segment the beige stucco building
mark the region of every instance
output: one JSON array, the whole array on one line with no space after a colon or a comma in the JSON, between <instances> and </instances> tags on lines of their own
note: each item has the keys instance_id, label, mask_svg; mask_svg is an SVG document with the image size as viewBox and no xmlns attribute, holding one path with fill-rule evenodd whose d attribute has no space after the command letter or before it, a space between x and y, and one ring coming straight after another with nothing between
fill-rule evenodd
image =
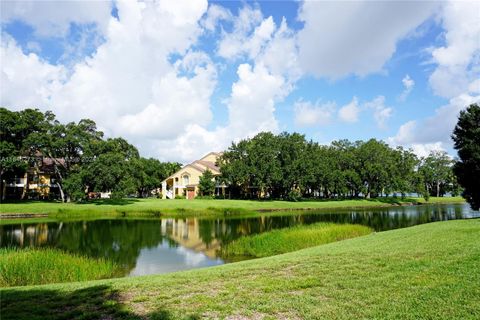
<instances>
[{"instance_id":1,"label":"beige stucco building","mask_svg":"<svg viewBox=\"0 0 480 320\"><path fill-rule=\"evenodd\" d=\"M186 165L181 169L165 179L162 183L162 199L172 199L179 195L184 196L188 199L194 199L198 194L198 188L199 180L203 173L208 169L216 176L220 175L220 169L216 166L217 159L222 153L211 152L200 159ZM216 189L216 193L224 193L224 186L218 185Z\"/></svg>"}]
</instances>

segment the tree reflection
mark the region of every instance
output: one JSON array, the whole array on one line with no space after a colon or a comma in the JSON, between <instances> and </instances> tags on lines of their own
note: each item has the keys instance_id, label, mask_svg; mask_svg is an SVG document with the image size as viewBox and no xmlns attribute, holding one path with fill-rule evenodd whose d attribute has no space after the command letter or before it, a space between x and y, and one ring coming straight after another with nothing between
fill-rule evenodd
<instances>
[{"instance_id":1,"label":"tree reflection","mask_svg":"<svg viewBox=\"0 0 480 320\"><path fill-rule=\"evenodd\" d=\"M434 221L480 216L464 205L438 205L436 206L419 206L354 210L340 210L327 213L310 211L306 213L298 214L289 213L284 215L280 213L255 217L241 218L202 219L193 218L177 219L131 220L124 219L66 222L4 225L0 227L0 247L52 246L70 252L97 258L105 258L115 262L124 269L126 274L135 267L142 249L151 249L160 245L175 248L179 246L202 253L211 258L218 256L221 246L245 235L256 234L275 229L320 222L363 224L379 231L401 228Z\"/></svg>"}]
</instances>

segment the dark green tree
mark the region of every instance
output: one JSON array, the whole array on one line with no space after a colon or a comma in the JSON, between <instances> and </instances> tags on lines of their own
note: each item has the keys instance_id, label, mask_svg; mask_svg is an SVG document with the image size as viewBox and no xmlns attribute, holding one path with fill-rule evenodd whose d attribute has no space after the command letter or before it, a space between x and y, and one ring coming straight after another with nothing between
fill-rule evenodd
<instances>
[{"instance_id":1,"label":"dark green tree","mask_svg":"<svg viewBox=\"0 0 480 320\"><path fill-rule=\"evenodd\" d=\"M27 138L33 134L43 132L46 123L53 115L50 113L43 113L35 109L26 109L18 112L10 111L4 108L0 108L0 179L1 185L0 190L2 200L5 196L5 182L8 178L23 176L28 167L32 163L29 161L30 147L27 142Z\"/></svg>"},{"instance_id":2,"label":"dark green tree","mask_svg":"<svg viewBox=\"0 0 480 320\"><path fill-rule=\"evenodd\" d=\"M214 194L216 185L213 173L208 169L206 169L200 177L199 180L199 186L198 184L199 191L201 196L211 196Z\"/></svg>"},{"instance_id":3,"label":"dark green tree","mask_svg":"<svg viewBox=\"0 0 480 320\"><path fill-rule=\"evenodd\" d=\"M479 210L480 206L480 106L477 104L472 104L465 110L461 112L456 126L453 132L452 137L454 141L454 146L458 153L460 159L454 164L454 172L457 177L459 184L464 188L463 195L474 210Z\"/></svg>"},{"instance_id":4,"label":"dark green tree","mask_svg":"<svg viewBox=\"0 0 480 320\"><path fill-rule=\"evenodd\" d=\"M426 191L432 196L443 196L449 189L451 184L453 183L452 178L452 167L454 162L445 151L432 151L422 162L419 168L419 171L423 178L426 187Z\"/></svg>"},{"instance_id":5,"label":"dark green tree","mask_svg":"<svg viewBox=\"0 0 480 320\"><path fill-rule=\"evenodd\" d=\"M73 176L69 177L68 185L75 189L68 190L72 194L74 193L80 195L83 190L84 197L87 192L111 192L113 198L120 198L131 194L135 194L140 186L140 178L139 176L142 172L138 150L132 145L122 138L110 138L105 141L101 140L91 144L87 154L90 161L86 162L77 170Z\"/></svg>"},{"instance_id":6,"label":"dark green tree","mask_svg":"<svg viewBox=\"0 0 480 320\"><path fill-rule=\"evenodd\" d=\"M103 133L97 130L95 122L88 119L83 119L76 123L72 122L65 124L59 122L52 113L46 113L42 129L29 135L24 142L30 151L31 155L39 154L43 157L49 158L53 164L55 181L56 184L59 189L62 201L69 201L70 196L64 189L64 181L68 178L71 173L76 172L83 163L91 160L88 156L92 144L102 141Z\"/></svg>"},{"instance_id":7,"label":"dark green tree","mask_svg":"<svg viewBox=\"0 0 480 320\"><path fill-rule=\"evenodd\" d=\"M360 177L363 183L363 191L362 191L366 198L375 197L383 193L389 193L393 188L393 183L392 174L395 169L395 163L391 148L384 142L373 139L363 143L359 143L357 151L357 160L359 163L359 171Z\"/></svg>"},{"instance_id":8,"label":"dark green tree","mask_svg":"<svg viewBox=\"0 0 480 320\"><path fill-rule=\"evenodd\" d=\"M161 163L158 159L150 158L140 158L138 165L140 169L136 177L139 179L139 183L138 196L143 197L148 196L150 191L161 187L161 184L163 180L181 168L181 164L177 163Z\"/></svg>"}]
</instances>

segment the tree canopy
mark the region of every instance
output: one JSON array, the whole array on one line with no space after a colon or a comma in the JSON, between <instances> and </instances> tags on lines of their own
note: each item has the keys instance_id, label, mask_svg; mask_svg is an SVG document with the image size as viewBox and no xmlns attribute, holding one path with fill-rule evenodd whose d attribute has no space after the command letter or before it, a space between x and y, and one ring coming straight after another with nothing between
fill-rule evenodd
<instances>
[{"instance_id":1,"label":"tree canopy","mask_svg":"<svg viewBox=\"0 0 480 320\"><path fill-rule=\"evenodd\" d=\"M28 169L38 165L36 159L48 158L53 167L52 178L52 183L58 187L62 201L67 201L71 198L78 200L86 197L89 192L112 192L113 197L121 197L131 194L146 196L150 191L161 187L161 181L169 175L180 168L180 163L163 163L155 159L146 159L141 157L136 147L130 144L124 138L112 138L104 139L102 131L97 130L95 122L89 119L82 119L78 123L72 122L64 124L57 120L54 114L50 112L43 113L35 109L27 109L15 112L0 107L0 152L1 176L2 184L5 179L14 176L23 176Z\"/></svg>"},{"instance_id":2,"label":"tree canopy","mask_svg":"<svg viewBox=\"0 0 480 320\"><path fill-rule=\"evenodd\" d=\"M480 206L480 106L477 104L472 104L465 110L460 112L457 124L453 132L452 137L454 141L454 146L458 153L460 159L455 164L454 171L458 179L459 184L464 188L463 195L474 210L479 210Z\"/></svg>"},{"instance_id":3,"label":"tree canopy","mask_svg":"<svg viewBox=\"0 0 480 320\"><path fill-rule=\"evenodd\" d=\"M294 200L299 197L341 198L362 196L368 198L391 194L399 194L404 197L407 193L417 193L425 196L434 195L443 196L452 185L451 160L443 154L433 154L424 159L420 159L411 151L401 147L393 148L382 141L373 139L353 142L346 140L335 141L329 146L320 145L312 141L307 141L304 136L297 133L283 133L276 135L269 133L260 133L252 138L233 143L218 161L222 173L221 178L229 187L230 196L244 198L257 198L268 197Z\"/></svg>"},{"instance_id":4,"label":"tree canopy","mask_svg":"<svg viewBox=\"0 0 480 320\"><path fill-rule=\"evenodd\" d=\"M206 169L200 177L199 180L199 186L198 184L199 191L202 196L211 196L214 194L215 190L216 183L215 182L213 173L208 169Z\"/></svg>"}]
</instances>

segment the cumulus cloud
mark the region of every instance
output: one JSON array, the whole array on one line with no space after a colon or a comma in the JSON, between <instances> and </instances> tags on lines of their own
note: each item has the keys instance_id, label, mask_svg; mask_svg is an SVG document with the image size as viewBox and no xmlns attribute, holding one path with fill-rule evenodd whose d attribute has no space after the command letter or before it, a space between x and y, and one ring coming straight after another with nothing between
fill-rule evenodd
<instances>
[{"instance_id":1,"label":"cumulus cloud","mask_svg":"<svg viewBox=\"0 0 480 320\"><path fill-rule=\"evenodd\" d=\"M465 94L451 99L449 103L439 108L435 112L435 114L425 119L410 121L401 126L395 136L388 139L395 144L406 145L418 143L426 144L437 143L441 143L446 146L452 145L450 136L456 124L459 113L469 105L476 102L480 101L480 96L472 96Z\"/></svg>"},{"instance_id":2,"label":"cumulus cloud","mask_svg":"<svg viewBox=\"0 0 480 320\"><path fill-rule=\"evenodd\" d=\"M436 94L443 97L450 98L466 93L470 85L476 82L480 76L480 21L479 17L480 7L480 2L476 1L452 1L444 6L442 14L442 24L445 31L445 45L433 49L432 54L433 62L437 65L429 80L431 86Z\"/></svg>"},{"instance_id":3,"label":"cumulus cloud","mask_svg":"<svg viewBox=\"0 0 480 320\"><path fill-rule=\"evenodd\" d=\"M303 101L301 100L296 102L294 106L295 120L294 120L296 125L302 127L306 127L318 125L325 125L329 123L332 119L337 105L333 102L328 102L324 104L320 104L318 101L314 104L308 101Z\"/></svg>"},{"instance_id":4,"label":"cumulus cloud","mask_svg":"<svg viewBox=\"0 0 480 320\"><path fill-rule=\"evenodd\" d=\"M380 129L385 129L386 127L386 121L391 117L393 112L393 108L385 105L385 97L383 96L379 96L377 97L371 101L367 102L364 104L364 108L373 110L373 116L375 121L377 125Z\"/></svg>"},{"instance_id":5,"label":"cumulus cloud","mask_svg":"<svg viewBox=\"0 0 480 320\"><path fill-rule=\"evenodd\" d=\"M412 90L415 84L414 80L410 78L411 77L407 74L402 80L402 82L404 89L402 93L399 98L401 102L402 101L405 101L408 96Z\"/></svg>"},{"instance_id":6,"label":"cumulus cloud","mask_svg":"<svg viewBox=\"0 0 480 320\"><path fill-rule=\"evenodd\" d=\"M432 1L423 1L419 2L411 1L353 1L304 1L299 12L299 18L305 25L298 35L299 50L299 58L303 70L316 76L336 79L351 74L363 76L373 72L380 72L384 64L395 53L396 43L432 15L439 4Z\"/></svg>"},{"instance_id":7,"label":"cumulus cloud","mask_svg":"<svg viewBox=\"0 0 480 320\"><path fill-rule=\"evenodd\" d=\"M92 24L96 26L101 33L105 32L110 18L112 6L112 2L108 1L30 1L1 1L0 4L2 23L8 23L17 20L19 20L33 27L37 35L44 36L64 37L70 28L72 23L81 24Z\"/></svg>"},{"instance_id":8,"label":"cumulus cloud","mask_svg":"<svg viewBox=\"0 0 480 320\"><path fill-rule=\"evenodd\" d=\"M274 29L274 23L272 18L263 20L263 15L261 11L258 7L254 8L250 6L246 5L239 10L239 14L233 20L233 28L231 32L222 31L221 39L218 44L217 55L226 59L235 59L245 54L253 58L265 41L269 39Z\"/></svg>"},{"instance_id":9,"label":"cumulus cloud","mask_svg":"<svg viewBox=\"0 0 480 320\"><path fill-rule=\"evenodd\" d=\"M224 149L230 142L263 131L279 131L275 113L275 104L289 94L299 76L294 35L288 27L285 18L278 27L271 17L264 18L259 8L245 5L236 16L217 5L208 6L205 0L170 3L165 1L146 2L122 1L116 3L118 18L110 16L102 22L105 41L97 47L93 54L70 66L54 65L42 60L34 52L26 56L12 39L3 40L1 48L2 60L9 62L2 64L2 105L21 108L33 106L46 110L53 110L62 121L69 121L91 117L109 136L123 136L140 148L142 154L157 157L163 160L189 161L208 151ZM217 85L217 66L205 52L193 49L199 37L206 31L215 31L220 20L226 20L234 26L231 35L222 31L222 42L233 43L234 51L224 53L219 43L219 55L227 59L248 58L250 62L242 62L237 69L237 80L232 84L230 96L225 101L229 114L227 124L207 129L212 120L210 99ZM81 17L73 18L65 13L64 18L70 22L80 21ZM41 32L47 32L39 25L34 25ZM47 14L42 19L55 20Z\"/></svg>"},{"instance_id":10,"label":"cumulus cloud","mask_svg":"<svg viewBox=\"0 0 480 320\"><path fill-rule=\"evenodd\" d=\"M232 91L231 96L228 102L229 114L229 129L234 131L234 136L242 136L251 135L261 131L278 131L278 124L274 115L274 111L275 101L283 97L284 93L283 88L284 82L283 78L274 76L261 64L254 67L248 64L241 64L238 68L237 72L239 79L232 86Z\"/></svg>"},{"instance_id":11,"label":"cumulus cloud","mask_svg":"<svg viewBox=\"0 0 480 320\"><path fill-rule=\"evenodd\" d=\"M419 142L416 138L419 128L417 121L412 120L400 126L400 127L395 137L390 137L386 139L389 144L393 146L403 146L408 148L412 150L417 156L421 157L425 157L429 155L432 151L445 151L445 143L440 141L434 142Z\"/></svg>"},{"instance_id":12,"label":"cumulus cloud","mask_svg":"<svg viewBox=\"0 0 480 320\"><path fill-rule=\"evenodd\" d=\"M216 67L204 53L191 50L202 30L198 22L207 10L206 1L180 3L176 6L162 2L129 2L117 3L119 20L110 16L104 42L93 55L74 65L67 78L65 67L52 65L32 53L26 56L13 41L2 42L2 62L2 105L20 107L39 107L44 110L52 109L62 121L78 120L85 117L93 119L110 135L125 137L143 150L149 150L150 141L173 141L194 125L205 126L211 121L210 98L216 84ZM160 156L169 149L153 150L149 155ZM173 63L169 60L172 53L180 56ZM184 155L178 154L175 160L182 160Z\"/></svg>"},{"instance_id":13,"label":"cumulus cloud","mask_svg":"<svg viewBox=\"0 0 480 320\"><path fill-rule=\"evenodd\" d=\"M221 6L213 4L210 4L206 16L202 19L201 23L204 28L209 31L214 31L218 25L219 21L226 20L228 21L233 19L233 17L230 11Z\"/></svg>"},{"instance_id":14,"label":"cumulus cloud","mask_svg":"<svg viewBox=\"0 0 480 320\"><path fill-rule=\"evenodd\" d=\"M62 86L65 79L67 71L64 67L51 65L44 61L36 53L24 54L11 37L5 35L2 41L0 49L1 72L0 79L1 86L0 95L0 102L2 106L10 106L17 109L25 107L29 107L46 106L51 104L52 96L58 92Z\"/></svg>"},{"instance_id":15,"label":"cumulus cloud","mask_svg":"<svg viewBox=\"0 0 480 320\"><path fill-rule=\"evenodd\" d=\"M444 5L440 15L445 34L445 45L432 49L432 60L436 65L435 69L429 78L429 82L433 90L437 95L448 98L448 103L436 109L434 115L426 118L408 122L401 126L396 135L388 139L390 143L410 146L417 150L429 150L433 147L447 149L452 148L451 134L457 121L459 113L469 105L480 101L480 62L479 58L480 52L480 21L477 16L480 11L480 2L450 2Z\"/></svg>"},{"instance_id":16,"label":"cumulus cloud","mask_svg":"<svg viewBox=\"0 0 480 320\"><path fill-rule=\"evenodd\" d=\"M352 101L339 109L338 114L339 118L344 122L346 122L353 123L358 121L358 117L360 112L360 108L357 97L353 97Z\"/></svg>"}]
</instances>

